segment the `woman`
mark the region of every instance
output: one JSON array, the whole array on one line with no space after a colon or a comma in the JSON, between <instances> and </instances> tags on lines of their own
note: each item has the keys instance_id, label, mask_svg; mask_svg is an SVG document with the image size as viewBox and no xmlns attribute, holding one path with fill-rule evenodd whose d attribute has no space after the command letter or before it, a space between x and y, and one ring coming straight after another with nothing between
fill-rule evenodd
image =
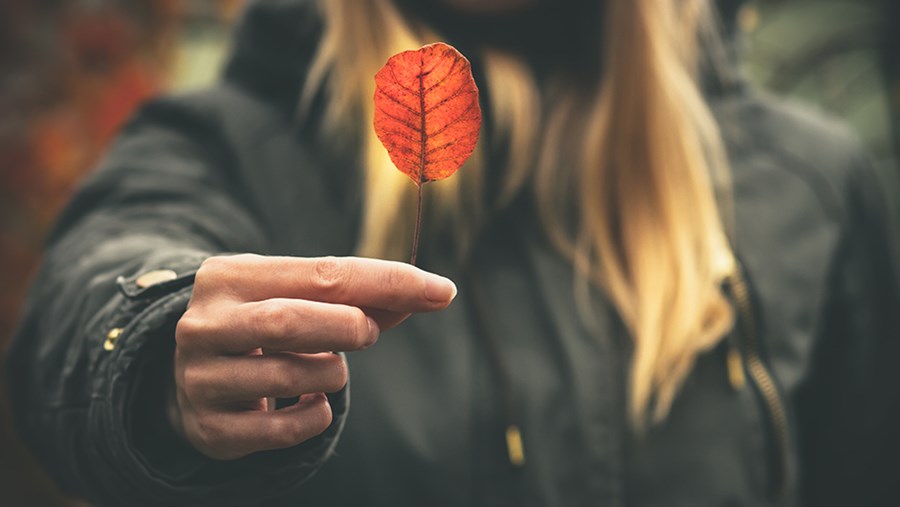
<instances>
[{"instance_id":1,"label":"woman","mask_svg":"<svg viewBox=\"0 0 900 507\"><path fill-rule=\"evenodd\" d=\"M840 127L752 90L730 75L726 48L714 38L705 1L539 1L271 0L250 6L221 84L199 94L157 100L139 114L60 220L10 360L19 425L40 459L65 489L98 504L531 505L866 505L890 503L900 397L890 357L899 350L897 246L876 181L859 149ZM445 39L472 59L485 113L485 128L475 159L452 180L432 185L419 269L398 263L343 255L403 259L411 239L412 187L392 166L371 129L373 75L392 53ZM378 333L397 326L375 347Z\"/></svg>"}]
</instances>

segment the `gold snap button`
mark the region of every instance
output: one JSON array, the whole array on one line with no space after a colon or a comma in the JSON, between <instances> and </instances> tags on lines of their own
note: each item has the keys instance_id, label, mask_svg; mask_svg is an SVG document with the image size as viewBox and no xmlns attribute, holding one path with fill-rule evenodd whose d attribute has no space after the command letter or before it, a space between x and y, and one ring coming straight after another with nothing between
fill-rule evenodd
<instances>
[{"instance_id":1,"label":"gold snap button","mask_svg":"<svg viewBox=\"0 0 900 507\"><path fill-rule=\"evenodd\" d=\"M118 338L121 334L124 328L112 328L108 333L104 342L103 347L107 351L111 351L115 348L115 344Z\"/></svg>"},{"instance_id":2,"label":"gold snap button","mask_svg":"<svg viewBox=\"0 0 900 507\"><path fill-rule=\"evenodd\" d=\"M155 270L143 274L136 279L135 283L140 288L147 288L167 281L174 280L178 276L176 272L171 270Z\"/></svg>"}]
</instances>

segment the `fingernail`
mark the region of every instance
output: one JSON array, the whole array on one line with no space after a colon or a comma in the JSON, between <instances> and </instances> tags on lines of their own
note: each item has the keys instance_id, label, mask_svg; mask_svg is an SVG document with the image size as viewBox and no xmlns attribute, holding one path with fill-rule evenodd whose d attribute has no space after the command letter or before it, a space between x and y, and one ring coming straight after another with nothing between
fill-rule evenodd
<instances>
[{"instance_id":1,"label":"fingernail","mask_svg":"<svg viewBox=\"0 0 900 507\"><path fill-rule=\"evenodd\" d=\"M372 346L377 340L380 333L380 330L377 324L371 317L367 317L368 330L369 334L367 344L366 342L365 348Z\"/></svg>"},{"instance_id":2,"label":"fingernail","mask_svg":"<svg viewBox=\"0 0 900 507\"><path fill-rule=\"evenodd\" d=\"M437 275L429 274L426 279L425 294L425 298L432 302L439 303L447 303L453 300L457 294L457 289L455 285L451 280Z\"/></svg>"}]
</instances>

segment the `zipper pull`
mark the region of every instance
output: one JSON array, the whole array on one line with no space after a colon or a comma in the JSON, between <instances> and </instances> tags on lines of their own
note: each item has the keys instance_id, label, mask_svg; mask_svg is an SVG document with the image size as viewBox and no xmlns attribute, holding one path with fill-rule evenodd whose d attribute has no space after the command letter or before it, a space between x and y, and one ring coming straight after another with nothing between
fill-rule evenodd
<instances>
[{"instance_id":1,"label":"zipper pull","mask_svg":"<svg viewBox=\"0 0 900 507\"><path fill-rule=\"evenodd\" d=\"M507 427L505 434L509 460L512 465L517 468L524 466L525 462L524 448L521 433L517 425L512 424Z\"/></svg>"},{"instance_id":2,"label":"zipper pull","mask_svg":"<svg viewBox=\"0 0 900 507\"><path fill-rule=\"evenodd\" d=\"M726 362L729 382L732 388L736 391L740 391L745 387L746 381L746 377L743 364L743 359L742 354L733 340L729 340L726 358Z\"/></svg>"},{"instance_id":3,"label":"zipper pull","mask_svg":"<svg viewBox=\"0 0 900 507\"><path fill-rule=\"evenodd\" d=\"M726 354L726 365L729 383L734 391L741 391L746 385L746 375L744 367L744 359L738 343L740 331L736 329L732 331L726 339L728 346ZM726 274L725 279L735 303L735 327L739 329L742 309L740 299L741 295L737 294L740 288L740 264L730 248L729 253L723 262L723 269Z\"/></svg>"}]
</instances>

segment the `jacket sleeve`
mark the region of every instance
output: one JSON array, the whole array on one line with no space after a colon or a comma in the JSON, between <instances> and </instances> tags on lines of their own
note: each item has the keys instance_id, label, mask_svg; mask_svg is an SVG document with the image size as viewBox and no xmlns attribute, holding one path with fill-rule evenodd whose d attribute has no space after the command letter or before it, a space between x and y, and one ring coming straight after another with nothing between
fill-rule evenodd
<instances>
[{"instance_id":1,"label":"jacket sleeve","mask_svg":"<svg viewBox=\"0 0 900 507\"><path fill-rule=\"evenodd\" d=\"M852 165L854 170L848 175L844 199L846 212L840 249L831 270L830 287L822 314L811 376L798 400L798 423L802 429L799 447L801 458L801 491L804 505L897 505L900 500L895 484L900 472L900 370L897 363L900 353L900 248L897 227L874 169L862 155Z\"/></svg>"},{"instance_id":2,"label":"jacket sleeve","mask_svg":"<svg viewBox=\"0 0 900 507\"><path fill-rule=\"evenodd\" d=\"M17 426L33 452L65 491L100 505L168 505L253 504L289 495L323 463L333 449L342 426L348 398L346 390L331 397L335 420L325 433L291 449L260 453L230 462L207 459L177 438L164 421L162 395L165 375L171 375L174 328L190 297L194 272L205 258L217 252L265 252L267 241L236 176L228 145L212 120L187 99L161 99L144 108L125 129L97 172L88 180L65 211L53 234L27 303L24 318L8 356L9 383Z\"/></svg>"}]
</instances>

